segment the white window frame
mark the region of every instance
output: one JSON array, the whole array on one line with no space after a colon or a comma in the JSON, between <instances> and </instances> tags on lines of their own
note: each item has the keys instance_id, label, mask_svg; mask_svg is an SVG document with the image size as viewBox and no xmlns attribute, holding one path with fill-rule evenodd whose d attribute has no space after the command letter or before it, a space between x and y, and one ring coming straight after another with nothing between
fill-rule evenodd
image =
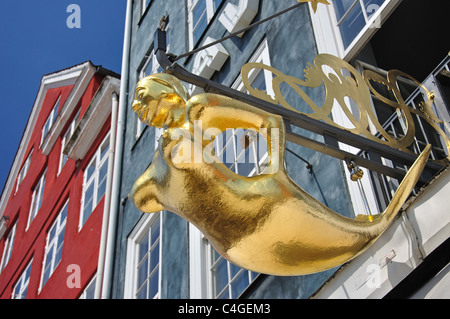
<instances>
[{"instance_id":1,"label":"white window frame","mask_svg":"<svg viewBox=\"0 0 450 319\"><path fill-rule=\"evenodd\" d=\"M42 145L46 137L50 132L53 126L56 121L58 114L60 103L61 96L60 94L52 109L42 129L41 145Z\"/></svg>"},{"instance_id":2,"label":"white window frame","mask_svg":"<svg viewBox=\"0 0 450 319\"><path fill-rule=\"evenodd\" d=\"M51 276L62 259L63 248L65 232L65 228L67 219L68 207L69 201L67 200L60 211L57 217L52 226L49 230L47 234L46 243L43 262L42 265L42 270L39 291L44 287L46 283L51 277ZM45 278L46 266L50 257L49 266L49 273L47 278ZM58 254L58 250L62 250L60 254Z\"/></svg>"},{"instance_id":3,"label":"white window frame","mask_svg":"<svg viewBox=\"0 0 450 319\"><path fill-rule=\"evenodd\" d=\"M19 188L19 187L25 178L28 172L30 166L33 150L32 148L27 158L24 163L24 164L19 172L17 179L16 188L15 192L17 192Z\"/></svg>"},{"instance_id":4,"label":"white window frame","mask_svg":"<svg viewBox=\"0 0 450 319\"><path fill-rule=\"evenodd\" d=\"M310 10L313 27L315 33L316 41L319 53L329 53L348 61L352 60L382 25L385 21L403 0L386 0L381 7L366 20L366 25L354 39L349 46L345 48L338 24L336 12L333 3L329 5L323 5L319 4L315 13L310 5ZM362 13L367 17L367 11Z\"/></svg>"},{"instance_id":5,"label":"white window frame","mask_svg":"<svg viewBox=\"0 0 450 319\"><path fill-rule=\"evenodd\" d=\"M249 280L249 285L255 280L258 274L252 272L241 268L233 277L231 270L234 266L226 260L227 266L228 283L223 287L225 288L219 296L215 296L215 282L213 272L215 264L212 263L212 258L214 254L213 248L204 235L193 225L189 223L189 241L190 255L189 259L190 265L190 298L214 298L222 296L228 291L228 296L235 298L240 296L232 296L232 286L238 276L243 275L247 275ZM270 57L267 40L264 40L250 59L249 62L258 62L270 66ZM270 71L262 70L253 70L249 74L249 79L251 84L263 71L267 94L273 96L272 81L273 76ZM236 150L240 148L236 144L236 138L232 138L225 144L225 148L230 147L234 147L234 164L230 165L233 169L238 165L240 158L245 152L245 150L237 154ZM249 176L261 173L261 167L268 158L267 151L262 157L258 158L258 163L249 174ZM245 92L247 92L240 75L232 86L232 88ZM252 147L253 157L256 157L256 146L254 142L248 147ZM220 149L217 143L215 149ZM235 135L238 130L234 130Z\"/></svg>"},{"instance_id":6,"label":"white window frame","mask_svg":"<svg viewBox=\"0 0 450 319\"><path fill-rule=\"evenodd\" d=\"M45 187L46 176L47 170L45 170L41 176L36 186L34 187L30 209L26 230L27 230L39 211L42 204Z\"/></svg>"},{"instance_id":7,"label":"white window frame","mask_svg":"<svg viewBox=\"0 0 450 319\"><path fill-rule=\"evenodd\" d=\"M17 222L16 222L9 233L5 241L5 245L3 251L2 257L0 265L0 273L1 273L8 263L11 257L14 245L14 241L15 239Z\"/></svg>"},{"instance_id":8,"label":"white window frame","mask_svg":"<svg viewBox=\"0 0 450 319\"><path fill-rule=\"evenodd\" d=\"M136 299L139 287L137 287L138 274L138 266L140 255L139 249L141 241L147 236L149 236L149 232L155 223L159 223L159 236L152 246L155 250L157 245L159 245L158 258L158 263L154 270L158 272L158 284L157 282L158 291L153 298L156 299L160 298L161 286L161 266L162 256L161 241L163 234L162 230L163 220L163 215L160 212L152 214L144 214L128 237L127 250L126 270L124 292L124 298L129 299ZM151 250L150 246L144 258L150 258L147 255ZM146 273L147 277L145 281L149 280L150 274Z\"/></svg>"},{"instance_id":9,"label":"white window frame","mask_svg":"<svg viewBox=\"0 0 450 319\"><path fill-rule=\"evenodd\" d=\"M111 148L110 141L110 133L108 133L99 146L86 168L84 172L83 181L83 185L80 216L79 225L78 229L81 230L84 224L88 219L97 206L100 201L106 193L106 187L108 176L108 162L110 158L110 152ZM87 192L91 186L93 187L92 202L89 204L91 209L90 210L87 217L85 217L87 211L85 206L86 196ZM99 195L99 187L104 181L105 193ZM95 168L92 173L88 178L89 168L94 165ZM102 169L106 169L105 175L103 177L99 176ZM108 145L104 152L102 157L102 149L107 143Z\"/></svg>"},{"instance_id":10,"label":"white window frame","mask_svg":"<svg viewBox=\"0 0 450 319\"><path fill-rule=\"evenodd\" d=\"M18 281L14 287L12 292L11 299L26 299L26 295L27 295L30 278L32 263L33 260L31 260L23 272Z\"/></svg>"},{"instance_id":11,"label":"white window frame","mask_svg":"<svg viewBox=\"0 0 450 319\"><path fill-rule=\"evenodd\" d=\"M214 9L218 10L217 9L219 8L214 8L214 0L188 0L187 4L188 6L188 14L189 44L190 50L192 50L200 39L201 37L194 42L194 29L195 27L193 21L193 10L197 4L201 1L206 1L206 10L205 14L207 15L207 26L210 23L216 11Z\"/></svg>"}]
</instances>

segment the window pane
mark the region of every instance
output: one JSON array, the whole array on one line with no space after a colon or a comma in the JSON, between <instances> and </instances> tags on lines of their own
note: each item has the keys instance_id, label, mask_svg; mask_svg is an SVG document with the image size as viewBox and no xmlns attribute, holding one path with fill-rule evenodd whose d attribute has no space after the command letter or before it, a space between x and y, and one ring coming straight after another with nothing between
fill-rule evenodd
<instances>
[{"instance_id":1,"label":"window pane","mask_svg":"<svg viewBox=\"0 0 450 319\"><path fill-rule=\"evenodd\" d=\"M335 0L333 2L335 9L337 20L341 22L339 26L345 48L347 48L358 35L368 22L364 16L363 9L365 12L369 20L378 10L386 0L362 0L364 7L361 7L361 0Z\"/></svg>"},{"instance_id":2,"label":"window pane","mask_svg":"<svg viewBox=\"0 0 450 319\"><path fill-rule=\"evenodd\" d=\"M65 226L63 226L61 231L59 232L58 239L57 244L58 242L58 247L62 246L64 240L65 230Z\"/></svg>"},{"instance_id":3,"label":"window pane","mask_svg":"<svg viewBox=\"0 0 450 319\"><path fill-rule=\"evenodd\" d=\"M85 292L85 299L94 299L95 297L95 293L96 279L94 279L89 285L86 289Z\"/></svg>"},{"instance_id":4,"label":"window pane","mask_svg":"<svg viewBox=\"0 0 450 319\"><path fill-rule=\"evenodd\" d=\"M259 71L258 74L252 83L252 87L261 91L266 91L267 88L266 85L264 73L263 71Z\"/></svg>"},{"instance_id":5,"label":"window pane","mask_svg":"<svg viewBox=\"0 0 450 319\"><path fill-rule=\"evenodd\" d=\"M57 110L57 109L56 107L52 114L51 125L50 127L53 127L56 121L57 115L58 115Z\"/></svg>"},{"instance_id":6,"label":"window pane","mask_svg":"<svg viewBox=\"0 0 450 319\"><path fill-rule=\"evenodd\" d=\"M87 203L85 200L85 205L83 209L83 214L82 225L84 225L86 221L89 217L91 214L93 210L93 204L92 206L93 201L93 197L91 197Z\"/></svg>"},{"instance_id":7,"label":"window pane","mask_svg":"<svg viewBox=\"0 0 450 319\"><path fill-rule=\"evenodd\" d=\"M38 211L40 209L42 202L44 190L45 184L45 178L46 180L45 174L46 174L45 172L39 183L37 189L38 199L36 207L36 211Z\"/></svg>"},{"instance_id":8,"label":"window pane","mask_svg":"<svg viewBox=\"0 0 450 319\"><path fill-rule=\"evenodd\" d=\"M46 259L44 270L43 284L44 286L50 276L51 270L51 259L50 254L47 254Z\"/></svg>"},{"instance_id":9,"label":"window pane","mask_svg":"<svg viewBox=\"0 0 450 319\"><path fill-rule=\"evenodd\" d=\"M148 240L148 236L144 236L144 237L140 244L139 245L139 262L143 260L144 256L146 255L149 250Z\"/></svg>"},{"instance_id":10,"label":"window pane","mask_svg":"<svg viewBox=\"0 0 450 319\"><path fill-rule=\"evenodd\" d=\"M150 273L158 266L159 262L159 243L158 243L151 252L150 257L150 267L149 271Z\"/></svg>"},{"instance_id":11,"label":"window pane","mask_svg":"<svg viewBox=\"0 0 450 319\"><path fill-rule=\"evenodd\" d=\"M28 288L30 276L32 262L30 262L18 281L13 291L12 299L26 299Z\"/></svg>"},{"instance_id":12,"label":"window pane","mask_svg":"<svg viewBox=\"0 0 450 319\"><path fill-rule=\"evenodd\" d=\"M53 269L54 270L61 260L62 256L62 243L57 249L55 255L55 259Z\"/></svg>"},{"instance_id":13,"label":"window pane","mask_svg":"<svg viewBox=\"0 0 450 319\"><path fill-rule=\"evenodd\" d=\"M145 282L148 277L148 256L146 256L143 261L139 264L138 269L138 277L137 286L139 287Z\"/></svg>"},{"instance_id":14,"label":"window pane","mask_svg":"<svg viewBox=\"0 0 450 319\"><path fill-rule=\"evenodd\" d=\"M99 176L99 183L97 197L97 204L100 200L104 195L106 190L107 175L108 161L105 161L105 162L100 169Z\"/></svg>"},{"instance_id":15,"label":"window pane","mask_svg":"<svg viewBox=\"0 0 450 319\"><path fill-rule=\"evenodd\" d=\"M84 202L84 214L86 215L90 215L90 213L92 210L92 206L94 187L93 183L91 183L85 193Z\"/></svg>"},{"instance_id":16,"label":"window pane","mask_svg":"<svg viewBox=\"0 0 450 319\"><path fill-rule=\"evenodd\" d=\"M336 0L334 1L333 2L335 7L337 19L340 20L351 7L355 2L359 2L359 0Z\"/></svg>"},{"instance_id":17,"label":"window pane","mask_svg":"<svg viewBox=\"0 0 450 319\"><path fill-rule=\"evenodd\" d=\"M222 259L221 257L216 266L215 277L216 289L216 293L214 294L218 295L228 283L228 282L227 261L223 258Z\"/></svg>"},{"instance_id":18,"label":"window pane","mask_svg":"<svg viewBox=\"0 0 450 319\"><path fill-rule=\"evenodd\" d=\"M151 73L152 75L153 65L153 61L152 57L151 57L144 70L143 71L142 77L145 77L150 75Z\"/></svg>"},{"instance_id":19,"label":"window pane","mask_svg":"<svg viewBox=\"0 0 450 319\"><path fill-rule=\"evenodd\" d=\"M241 269L241 268L231 263L229 263L230 267L230 273L232 279Z\"/></svg>"},{"instance_id":20,"label":"window pane","mask_svg":"<svg viewBox=\"0 0 450 319\"><path fill-rule=\"evenodd\" d=\"M159 273L157 270L152 276L149 283L150 285L149 294L149 298L154 298L158 292L158 285L159 277Z\"/></svg>"},{"instance_id":21,"label":"window pane","mask_svg":"<svg viewBox=\"0 0 450 319\"><path fill-rule=\"evenodd\" d=\"M44 140L48 133L49 129L49 120L47 120L44 125L42 133L42 140Z\"/></svg>"},{"instance_id":22,"label":"window pane","mask_svg":"<svg viewBox=\"0 0 450 319\"><path fill-rule=\"evenodd\" d=\"M193 34L193 38L194 44L196 44L202 35L206 28L208 24L207 22L207 18L206 14L204 14L201 19L194 28Z\"/></svg>"},{"instance_id":23,"label":"window pane","mask_svg":"<svg viewBox=\"0 0 450 319\"><path fill-rule=\"evenodd\" d=\"M147 284L145 284L137 294L137 299L146 299L147 297Z\"/></svg>"},{"instance_id":24,"label":"window pane","mask_svg":"<svg viewBox=\"0 0 450 319\"><path fill-rule=\"evenodd\" d=\"M100 160L102 160L107 154L109 150L109 138L106 138L105 143L104 141L102 145L101 146L101 151Z\"/></svg>"},{"instance_id":25,"label":"window pane","mask_svg":"<svg viewBox=\"0 0 450 319\"><path fill-rule=\"evenodd\" d=\"M151 245L149 246L152 246L156 241L159 238L160 234L160 223L159 216L158 218L152 226L151 229Z\"/></svg>"},{"instance_id":26,"label":"window pane","mask_svg":"<svg viewBox=\"0 0 450 319\"><path fill-rule=\"evenodd\" d=\"M192 20L193 32L193 41L194 41L193 45L195 45L205 30L208 24L208 20L206 6L206 0L198 0L196 4L192 10L192 16L193 22Z\"/></svg>"},{"instance_id":27,"label":"window pane","mask_svg":"<svg viewBox=\"0 0 450 319\"><path fill-rule=\"evenodd\" d=\"M345 18L340 26L341 33L344 44L347 49L350 44L356 37L363 28L366 23L362 10L360 3L358 2L354 7L354 8L350 10L348 14Z\"/></svg>"},{"instance_id":28,"label":"window pane","mask_svg":"<svg viewBox=\"0 0 450 319\"><path fill-rule=\"evenodd\" d=\"M206 0L198 0L192 11L193 19L193 25L195 26L202 16L202 15L206 13Z\"/></svg>"},{"instance_id":29,"label":"window pane","mask_svg":"<svg viewBox=\"0 0 450 319\"><path fill-rule=\"evenodd\" d=\"M94 159L93 161L89 166L86 172L86 181L89 181L95 171L96 167L96 162Z\"/></svg>"},{"instance_id":30,"label":"window pane","mask_svg":"<svg viewBox=\"0 0 450 319\"><path fill-rule=\"evenodd\" d=\"M60 213L60 217L61 216L60 218L61 222L62 225L64 223L67 217L68 204L66 204L63 209Z\"/></svg>"},{"instance_id":31,"label":"window pane","mask_svg":"<svg viewBox=\"0 0 450 319\"><path fill-rule=\"evenodd\" d=\"M56 228L55 226L50 230L49 237L49 244L51 244L51 243L54 239L56 235Z\"/></svg>"},{"instance_id":32,"label":"window pane","mask_svg":"<svg viewBox=\"0 0 450 319\"><path fill-rule=\"evenodd\" d=\"M228 289L227 289L223 292L222 293L222 294L218 296L218 299L228 299L230 298Z\"/></svg>"},{"instance_id":33,"label":"window pane","mask_svg":"<svg viewBox=\"0 0 450 319\"><path fill-rule=\"evenodd\" d=\"M28 284L25 289L24 289L20 295L20 299L26 299L28 287Z\"/></svg>"},{"instance_id":34,"label":"window pane","mask_svg":"<svg viewBox=\"0 0 450 319\"><path fill-rule=\"evenodd\" d=\"M232 288L232 298L236 298L248 287L249 283L248 272L246 271L242 271L239 275L233 282L231 286Z\"/></svg>"}]
</instances>

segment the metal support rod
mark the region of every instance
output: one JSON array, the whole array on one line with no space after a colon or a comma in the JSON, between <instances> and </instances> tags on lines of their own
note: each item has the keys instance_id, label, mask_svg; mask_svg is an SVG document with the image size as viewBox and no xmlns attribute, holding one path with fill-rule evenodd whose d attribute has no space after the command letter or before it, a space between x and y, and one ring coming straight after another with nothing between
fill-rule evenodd
<instances>
[{"instance_id":1,"label":"metal support rod","mask_svg":"<svg viewBox=\"0 0 450 319\"><path fill-rule=\"evenodd\" d=\"M283 10L273 15L252 24L227 36L206 45L183 54L175 57L171 57L170 61L174 62L191 55L222 42L233 37L242 33L259 25L271 20L296 8L307 3L308 2L304 2L302 3L297 3L297 4L293 6Z\"/></svg>"}]
</instances>

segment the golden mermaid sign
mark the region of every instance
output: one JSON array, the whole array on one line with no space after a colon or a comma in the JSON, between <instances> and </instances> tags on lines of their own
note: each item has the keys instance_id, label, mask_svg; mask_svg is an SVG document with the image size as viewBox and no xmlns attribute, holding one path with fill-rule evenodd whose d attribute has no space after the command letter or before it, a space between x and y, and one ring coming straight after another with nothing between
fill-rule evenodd
<instances>
[{"instance_id":1,"label":"golden mermaid sign","mask_svg":"<svg viewBox=\"0 0 450 319\"><path fill-rule=\"evenodd\" d=\"M219 253L238 266L257 272L276 275L299 275L319 272L343 264L359 254L381 235L394 218L415 185L427 160L430 150L430 146L420 155L401 184L394 198L384 213L377 215L372 222L365 216L349 219L331 210L312 197L290 179L284 168L285 130L281 118L236 100L215 94L202 94L189 98L187 91L178 79L168 74L157 74L144 78L139 82L135 92L135 99L132 108L146 125L166 128L159 141L159 146L149 167L133 186L129 197L140 211L150 213L165 210L172 211L195 225L208 239ZM229 128L257 129L264 128L269 149L269 165L266 174L250 177L245 177L235 174L216 158L214 152L205 150L217 134ZM213 133L208 134L208 140L196 144L196 125L201 120L202 134L214 128ZM201 161L192 160L197 151L203 156ZM280 132L276 138L273 132Z\"/></svg>"}]
</instances>

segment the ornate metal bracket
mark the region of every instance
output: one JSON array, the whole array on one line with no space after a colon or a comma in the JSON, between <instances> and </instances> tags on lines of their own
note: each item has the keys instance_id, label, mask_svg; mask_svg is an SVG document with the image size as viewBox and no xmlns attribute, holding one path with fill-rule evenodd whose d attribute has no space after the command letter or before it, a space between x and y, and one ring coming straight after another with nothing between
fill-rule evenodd
<instances>
[{"instance_id":1,"label":"ornate metal bracket","mask_svg":"<svg viewBox=\"0 0 450 319\"><path fill-rule=\"evenodd\" d=\"M279 115L283 118L286 124L286 140L336 158L346 161L352 161L357 165L387 176L400 180L404 178L406 171L390 167L382 163L382 157L409 167L413 164L417 156L353 133L289 109L283 108L261 99L233 89L191 73L174 61L177 57L167 52L166 41L166 32L157 28L154 39L154 51L159 63L168 73L173 75L180 80L202 88L206 92L220 94L243 102L268 112ZM440 170L444 168L442 164L428 161L419 183L425 183ZM325 142L320 142L293 132L290 128L291 124L322 136ZM339 142L352 146L361 150L360 155L363 151L368 154L369 158L347 152L339 148Z\"/></svg>"}]
</instances>

